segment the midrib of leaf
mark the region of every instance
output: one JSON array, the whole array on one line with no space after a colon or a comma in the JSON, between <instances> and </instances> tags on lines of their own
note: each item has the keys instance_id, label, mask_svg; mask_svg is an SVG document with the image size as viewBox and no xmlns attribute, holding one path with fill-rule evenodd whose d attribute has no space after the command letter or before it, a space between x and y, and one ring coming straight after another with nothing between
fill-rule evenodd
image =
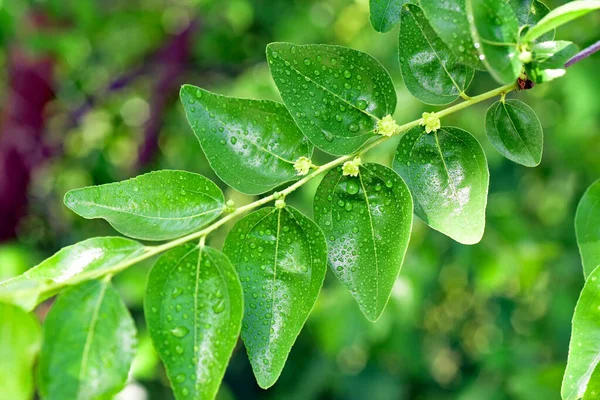
<instances>
[{"instance_id":1,"label":"midrib of leaf","mask_svg":"<svg viewBox=\"0 0 600 400\"><path fill-rule=\"evenodd\" d=\"M280 232L281 222L280 224L282 209L278 209L277 226L277 230L275 247L275 251L273 269L273 289L271 295L272 295L271 310L271 316L269 325L269 329L273 326L273 321L275 313L275 306L274 308L275 300L276 285L277 275L277 270L278 252L279 246ZM269 331L266 353L270 353L271 337L271 328Z\"/></svg>"},{"instance_id":2,"label":"midrib of leaf","mask_svg":"<svg viewBox=\"0 0 600 400\"><path fill-rule=\"evenodd\" d=\"M536 161L528 146L525 143L523 138L522 138L520 133L516 127L512 118L509 112L508 111L507 106L505 102L501 102L503 108L516 134L523 146L527 151L530 156L532 161L536 163Z\"/></svg>"},{"instance_id":3,"label":"midrib of leaf","mask_svg":"<svg viewBox=\"0 0 600 400\"><path fill-rule=\"evenodd\" d=\"M163 217L150 215L146 215L133 212L118 208L119 207L110 206L88 201L80 201L77 203L87 206L92 206L109 210L138 217L170 221L173 220L180 220L193 219L217 211L221 210L221 208L217 208L204 211L200 213L182 217ZM210 196L207 196L216 201L218 201Z\"/></svg>"},{"instance_id":4,"label":"midrib of leaf","mask_svg":"<svg viewBox=\"0 0 600 400\"><path fill-rule=\"evenodd\" d=\"M383 16L380 21L379 28L379 32L382 32L385 19L385 15L387 14L390 4L392 0L388 0L385 7L384 11Z\"/></svg>"},{"instance_id":5,"label":"midrib of leaf","mask_svg":"<svg viewBox=\"0 0 600 400\"><path fill-rule=\"evenodd\" d=\"M197 344L198 322L198 301L199 285L200 269L204 246L203 244L193 249L198 251L198 257L196 267L195 281L194 296L194 329L193 346L195 347ZM198 380L197 374L196 372L195 387Z\"/></svg>"},{"instance_id":6,"label":"midrib of leaf","mask_svg":"<svg viewBox=\"0 0 600 400\"><path fill-rule=\"evenodd\" d=\"M369 219L372 240L373 242L374 255L375 259L376 275L377 279L375 280L376 284L375 311L377 315L378 310L379 300L379 280L380 276L377 250L377 246L374 229L371 211L370 204L368 199L368 195L367 191L363 182L362 175L359 168L358 176L364 193Z\"/></svg>"},{"instance_id":7,"label":"midrib of leaf","mask_svg":"<svg viewBox=\"0 0 600 400\"><path fill-rule=\"evenodd\" d=\"M85 373L87 369L88 360L92 342L95 334L95 328L98 321L99 313L109 282L108 280L101 280L101 290L94 308L90 322L82 356L78 378L77 399L85 400L88 397L81 397L81 383L83 382Z\"/></svg>"}]
</instances>

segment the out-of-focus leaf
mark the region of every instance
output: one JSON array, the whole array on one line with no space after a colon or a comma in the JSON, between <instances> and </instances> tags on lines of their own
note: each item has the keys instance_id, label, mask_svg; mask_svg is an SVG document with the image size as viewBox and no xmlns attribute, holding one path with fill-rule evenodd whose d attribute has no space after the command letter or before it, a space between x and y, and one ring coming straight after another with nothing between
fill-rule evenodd
<instances>
[{"instance_id":1,"label":"out-of-focus leaf","mask_svg":"<svg viewBox=\"0 0 600 400\"><path fill-rule=\"evenodd\" d=\"M575 216L575 229L579 248L583 264L584 274L587 277L596 267L600 266L600 180L596 180L587 190L580 201Z\"/></svg>"},{"instance_id":2,"label":"out-of-focus leaf","mask_svg":"<svg viewBox=\"0 0 600 400\"><path fill-rule=\"evenodd\" d=\"M578 1L572 1L554 9L538 22L537 24L527 31L523 38L524 43L533 41L544 34L553 30L556 28L573 20L581 17L593 11L600 9L600 1L596 0L582 0Z\"/></svg>"},{"instance_id":3,"label":"out-of-focus leaf","mask_svg":"<svg viewBox=\"0 0 600 400\"><path fill-rule=\"evenodd\" d=\"M550 9L542 2L538 0L509 0L509 3L513 9L518 20L521 26L533 26L537 23L550 12ZM555 31L553 30L548 32L537 40L544 41L549 41L554 39Z\"/></svg>"},{"instance_id":4,"label":"out-of-focus leaf","mask_svg":"<svg viewBox=\"0 0 600 400\"><path fill-rule=\"evenodd\" d=\"M371 24L376 31L383 33L390 31L393 27L400 19L400 15L402 6L412 0L370 0L370 20Z\"/></svg>"}]
</instances>

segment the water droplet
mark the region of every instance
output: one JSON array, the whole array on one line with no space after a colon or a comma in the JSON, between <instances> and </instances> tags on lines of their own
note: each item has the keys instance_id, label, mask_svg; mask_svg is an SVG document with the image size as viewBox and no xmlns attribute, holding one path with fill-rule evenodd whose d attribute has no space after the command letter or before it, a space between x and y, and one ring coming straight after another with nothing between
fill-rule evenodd
<instances>
[{"instance_id":1,"label":"water droplet","mask_svg":"<svg viewBox=\"0 0 600 400\"><path fill-rule=\"evenodd\" d=\"M350 71L349 70L345 70L343 74L346 79L350 79L352 75Z\"/></svg>"},{"instance_id":2,"label":"water droplet","mask_svg":"<svg viewBox=\"0 0 600 400\"><path fill-rule=\"evenodd\" d=\"M361 110L365 110L367 107L367 102L364 100L359 100L357 103L357 108L359 108Z\"/></svg>"},{"instance_id":3,"label":"water droplet","mask_svg":"<svg viewBox=\"0 0 600 400\"><path fill-rule=\"evenodd\" d=\"M172 335L179 338L185 337L189 332L189 331L187 328L183 326L179 326L171 330Z\"/></svg>"},{"instance_id":4,"label":"water droplet","mask_svg":"<svg viewBox=\"0 0 600 400\"><path fill-rule=\"evenodd\" d=\"M346 188L347 193L353 195L359 192L359 187L358 185L355 181L352 180L347 183Z\"/></svg>"}]
</instances>

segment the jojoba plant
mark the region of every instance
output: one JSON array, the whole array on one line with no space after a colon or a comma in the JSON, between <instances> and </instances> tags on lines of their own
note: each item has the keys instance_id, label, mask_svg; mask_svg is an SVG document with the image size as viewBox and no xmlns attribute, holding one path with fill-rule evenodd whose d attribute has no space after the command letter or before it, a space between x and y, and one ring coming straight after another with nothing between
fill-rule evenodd
<instances>
[{"instance_id":1,"label":"jojoba plant","mask_svg":"<svg viewBox=\"0 0 600 400\"><path fill-rule=\"evenodd\" d=\"M434 105L458 104L399 125L394 119L397 92L386 69L370 55L350 48L320 44L271 43L266 49L267 62L283 102L228 98L188 84L181 87L181 100L190 125L215 174L229 187L250 195L265 195L243 206L226 199L217 185L204 177L187 171L160 170L121 182L69 191L64 200L67 207L86 219L103 218L125 237L95 237L65 248L25 273L0 284L1 319L14 329L0 337L14 347L16 371L32 389L31 370L41 332L28 312L51 296L59 295L43 324L37 381L42 399L109 399L124 387L136 347L135 323L111 282L113 275L159 254L148 280L144 307L147 326L177 399L214 399L240 333L259 386L266 389L277 381L291 348L317 300L328 266L350 292L367 319L375 323L385 309L408 246L414 213L432 228L463 244L479 243L484 232L489 176L486 156L477 139L465 130L444 125L444 117L481 102L498 98L486 113L485 128L492 145L506 158L530 168L541 163L544 132L534 110L519 100L506 98L507 94L558 78L566 73L565 65L583 58L573 43L554 40L554 28L600 8L600 1L575 1L551 11L538 0L371 0L371 21L375 30L386 32L399 22L399 67L408 90L422 102ZM588 279L575 313L573 339L562 395L564 399L595 398L600 379L594 370L600 359L600 299L597 295L600 258L600 186L598 182L585 195L577 213L577 230ZM323 174L314 198L314 221L286 203L286 196ZM362 161L365 153L396 135L400 137L392 166ZM476 96L466 94L476 70L487 70L501 86ZM208 235L230 221L236 221L221 251L205 244ZM312 160L314 146L334 157L324 165L315 165ZM28 390L11 398L28 398Z\"/></svg>"}]
</instances>

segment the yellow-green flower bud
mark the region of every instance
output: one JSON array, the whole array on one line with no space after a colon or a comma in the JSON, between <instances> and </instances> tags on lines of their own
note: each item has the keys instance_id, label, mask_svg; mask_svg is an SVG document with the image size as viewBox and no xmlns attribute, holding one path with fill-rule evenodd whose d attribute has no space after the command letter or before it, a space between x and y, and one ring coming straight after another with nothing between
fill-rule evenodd
<instances>
[{"instance_id":1,"label":"yellow-green flower bud","mask_svg":"<svg viewBox=\"0 0 600 400\"><path fill-rule=\"evenodd\" d=\"M382 119L377 122L377 131L380 135L385 136L391 136L395 134L398 128L396 122L391 115L387 115Z\"/></svg>"},{"instance_id":2,"label":"yellow-green flower bud","mask_svg":"<svg viewBox=\"0 0 600 400\"><path fill-rule=\"evenodd\" d=\"M310 159L306 157L302 156L295 161L294 167L298 174L299 175L305 175L309 173L311 166L312 168L312 163Z\"/></svg>"},{"instance_id":3,"label":"yellow-green flower bud","mask_svg":"<svg viewBox=\"0 0 600 400\"><path fill-rule=\"evenodd\" d=\"M420 124L425 126L426 133L429 133L437 131L441 126L441 122L439 118L435 113L424 113L422 114L423 122Z\"/></svg>"},{"instance_id":4,"label":"yellow-green flower bud","mask_svg":"<svg viewBox=\"0 0 600 400\"><path fill-rule=\"evenodd\" d=\"M360 157L356 157L354 160L345 162L342 167L342 171L344 176L358 176L359 170L359 166L361 165L361 161Z\"/></svg>"}]
</instances>

